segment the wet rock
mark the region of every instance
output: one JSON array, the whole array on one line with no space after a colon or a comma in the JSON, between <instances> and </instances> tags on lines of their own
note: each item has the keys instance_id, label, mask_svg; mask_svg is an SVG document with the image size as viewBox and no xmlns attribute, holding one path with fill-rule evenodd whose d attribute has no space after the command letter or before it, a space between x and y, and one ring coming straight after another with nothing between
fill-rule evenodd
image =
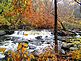
<instances>
[{"instance_id":1,"label":"wet rock","mask_svg":"<svg viewBox=\"0 0 81 61\"><path fill-rule=\"evenodd\" d=\"M36 36L38 37L34 37L37 39L42 39L42 36Z\"/></svg>"},{"instance_id":2,"label":"wet rock","mask_svg":"<svg viewBox=\"0 0 81 61\"><path fill-rule=\"evenodd\" d=\"M44 43L46 41L43 40L40 42Z\"/></svg>"},{"instance_id":3,"label":"wet rock","mask_svg":"<svg viewBox=\"0 0 81 61\"><path fill-rule=\"evenodd\" d=\"M66 42L66 40L62 40L62 42Z\"/></svg>"},{"instance_id":4,"label":"wet rock","mask_svg":"<svg viewBox=\"0 0 81 61\"><path fill-rule=\"evenodd\" d=\"M59 33L58 31L58 36L67 36L67 32L65 31L60 31Z\"/></svg>"},{"instance_id":5,"label":"wet rock","mask_svg":"<svg viewBox=\"0 0 81 61\"><path fill-rule=\"evenodd\" d=\"M4 31L0 31L0 36L2 36L6 34L6 32Z\"/></svg>"},{"instance_id":6,"label":"wet rock","mask_svg":"<svg viewBox=\"0 0 81 61\"><path fill-rule=\"evenodd\" d=\"M6 30L5 33L10 35L14 33L14 31L12 31Z\"/></svg>"},{"instance_id":7,"label":"wet rock","mask_svg":"<svg viewBox=\"0 0 81 61\"><path fill-rule=\"evenodd\" d=\"M60 48L67 52L71 51L70 50L69 47L63 47L63 46Z\"/></svg>"}]
</instances>

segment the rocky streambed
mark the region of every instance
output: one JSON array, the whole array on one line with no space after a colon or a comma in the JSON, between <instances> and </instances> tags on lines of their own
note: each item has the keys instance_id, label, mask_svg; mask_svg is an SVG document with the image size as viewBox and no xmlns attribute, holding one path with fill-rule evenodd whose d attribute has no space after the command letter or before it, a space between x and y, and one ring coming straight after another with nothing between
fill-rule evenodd
<instances>
[{"instance_id":1,"label":"rocky streambed","mask_svg":"<svg viewBox=\"0 0 81 61\"><path fill-rule=\"evenodd\" d=\"M6 35L0 37L0 48L6 48L5 52L7 52L9 50L16 51L18 46L19 42L23 41L27 41L28 42L28 46L30 47L27 48L30 53L32 52L36 52L34 53L37 54L37 55L43 53L44 51L44 49L49 48L54 49L54 45L55 41L54 42L54 37L53 33L47 30L42 30L44 31L30 31L32 32L28 31L30 33L28 34L33 34L33 36L32 37L28 39L20 37L17 37L19 36L21 35L19 35L16 37L15 38L16 34L15 33L15 37L14 35L13 37L8 35L4 36ZM64 36L60 35L62 36L58 35L58 50L62 52L64 55L67 51L68 52L71 50L79 49L77 48L81 46L80 43L81 45L80 41L81 43L80 38L81 37L77 38L76 39L76 35L75 37L69 36ZM20 32L22 32L23 31L19 31L20 33L20 34L24 34ZM25 34L26 36L28 35L26 34ZM6 55L1 55L4 56Z\"/></svg>"}]
</instances>

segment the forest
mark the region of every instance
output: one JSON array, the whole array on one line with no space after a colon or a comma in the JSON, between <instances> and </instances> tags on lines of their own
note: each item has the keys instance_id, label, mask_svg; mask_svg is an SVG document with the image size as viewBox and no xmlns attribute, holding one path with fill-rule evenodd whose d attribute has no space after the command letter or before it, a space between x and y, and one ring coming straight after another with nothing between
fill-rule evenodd
<instances>
[{"instance_id":1,"label":"forest","mask_svg":"<svg viewBox=\"0 0 81 61\"><path fill-rule=\"evenodd\" d=\"M81 61L81 4L81 0L0 0L0 60L3 61ZM55 7L55 1L57 1L57 15L55 13L56 12ZM57 20L57 26L55 26L56 22L55 24L56 18ZM57 16L57 18L55 17Z\"/></svg>"},{"instance_id":2,"label":"forest","mask_svg":"<svg viewBox=\"0 0 81 61\"><path fill-rule=\"evenodd\" d=\"M36 29L34 28L39 29L50 29L54 28L54 7L53 0L47 0L49 1L45 0L0 0L0 29ZM71 0L66 0L62 1L58 0L58 29L63 29L62 25L67 29L72 29L77 27L80 28L81 24L80 19L81 21L80 16L81 18L80 11L80 7L75 1Z\"/></svg>"},{"instance_id":3,"label":"forest","mask_svg":"<svg viewBox=\"0 0 81 61\"><path fill-rule=\"evenodd\" d=\"M27 28L53 28L53 25L54 21L53 23L54 16L50 13L52 12L52 8L51 5L52 1L45 1L41 0L43 1L39 0L40 1L36 0L35 1L33 0L34 1L30 0L12 0L14 1L10 0L1 0L0 3L0 27L4 28L5 30L5 28L10 29L17 29L22 28L20 29Z\"/></svg>"}]
</instances>

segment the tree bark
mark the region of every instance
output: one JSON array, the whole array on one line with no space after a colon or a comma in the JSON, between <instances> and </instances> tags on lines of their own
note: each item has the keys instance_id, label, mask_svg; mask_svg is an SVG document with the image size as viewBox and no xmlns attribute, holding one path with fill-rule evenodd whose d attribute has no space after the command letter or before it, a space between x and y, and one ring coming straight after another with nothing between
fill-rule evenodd
<instances>
[{"instance_id":1,"label":"tree bark","mask_svg":"<svg viewBox=\"0 0 81 61\"><path fill-rule=\"evenodd\" d=\"M55 19L54 24L55 22L54 26L54 30L55 42L55 53L59 54L58 53L58 46L57 33L58 29L57 28L57 0L54 1L55 7Z\"/></svg>"}]
</instances>

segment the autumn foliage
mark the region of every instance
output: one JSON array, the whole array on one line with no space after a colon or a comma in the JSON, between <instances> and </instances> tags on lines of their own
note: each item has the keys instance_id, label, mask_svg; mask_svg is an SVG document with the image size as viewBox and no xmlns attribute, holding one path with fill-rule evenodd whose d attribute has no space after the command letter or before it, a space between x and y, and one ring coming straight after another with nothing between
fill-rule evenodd
<instances>
[{"instance_id":1,"label":"autumn foliage","mask_svg":"<svg viewBox=\"0 0 81 61\"><path fill-rule=\"evenodd\" d=\"M29 27L34 28L53 28L54 26L54 9L53 0L8 0L4 1L6 0L1 0L0 3L0 19L1 17L0 22L0 27L2 27L2 25L6 25L10 27L10 29L14 28L15 29L20 29L17 27L24 24L25 25L26 25L30 24L31 26ZM58 27L61 27L61 23L60 25L59 21L63 24L65 28L70 29L79 27L77 28L80 28L81 26L81 21L77 21L77 20L81 20L80 18L77 18L78 15L79 17L79 13L77 12L78 10L76 8L79 8L78 5L76 5L74 1L64 0L62 1L67 3L61 3L61 1L59 0L58 3ZM74 7L75 5L75 8L72 8ZM75 17L76 16L76 19Z\"/></svg>"},{"instance_id":2,"label":"autumn foliage","mask_svg":"<svg viewBox=\"0 0 81 61\"><path fill-rule=\"evenodd\" d=\"M46 1L44 1L38 0L40 1L36 0L35 1L31 0L20 0L23 4L24 6L25 4L25 8L24 10L22 6L17 3L20 1L16 0L13 0L13 3L15 10L14 14L18 15L17 14L18 12L21 16L20 15L20 19L21 17L28 21L31 25L32 26L36 28L54 28L54 16L55 15L51 14L52 9L51 4L52 2L44 0ZM24 21L22 19L19 20ZM59 27L61 27L60 25ZM33 2L34 2L34 3L33 4ZM46 3L48 4L45 4Z\"/></svg>"},{"instance_id":3,"label":"autumn foliage","mask_svg":"<svg viewBox=\"0 0 81 61\"><path fill-rule=\"evenodd\" d=\"M0 7L3 7L1 8L0 9L1 11L0 12L1 12L0 16L1 20L0 21L0 25L8 25L10 29L19 29L17 28L21 25L28 25L32 28L36 28L45 29L54 28L54 13L53 15L54 9L52 5L52 1L48 0L49 1L45 0L9 0L8 2L6 1L1 1L4 2L0 4ZM61 27L61 25L57 26L60 27ZM3 22L1 21L4 20Z\"/></svg>"}]
</instances>

